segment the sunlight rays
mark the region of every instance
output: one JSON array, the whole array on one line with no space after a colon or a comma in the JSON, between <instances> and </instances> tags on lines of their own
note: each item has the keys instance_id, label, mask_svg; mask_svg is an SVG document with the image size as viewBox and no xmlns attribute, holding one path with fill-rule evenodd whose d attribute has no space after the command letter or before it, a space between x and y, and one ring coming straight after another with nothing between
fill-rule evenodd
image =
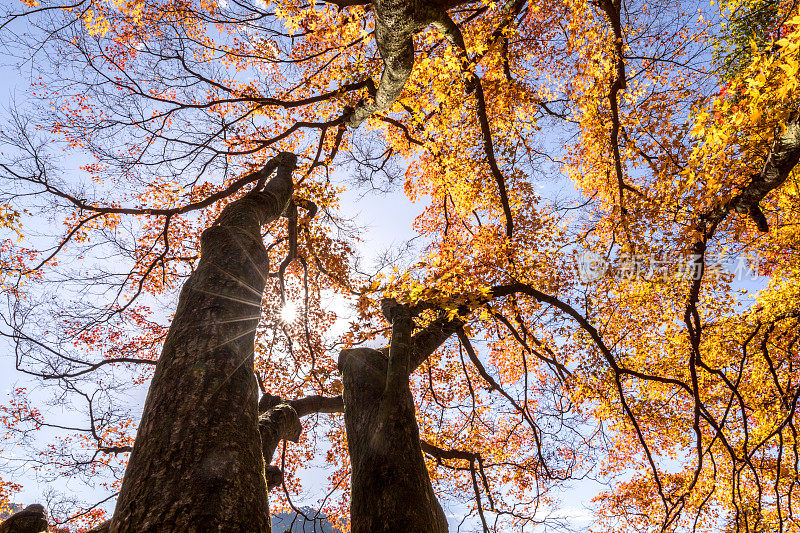
<instances>
[{"instance_id":1,"label":"sunlight rays","mask_svg":"<svg viewBox=\"0 0 800 533\"><path fill-rule=\"evenodd\" d=\"M298 306L295 302L287 300L280 311L280 317L281 321L287 324L291 324L298 318L299 314L299 310Z\"/></svg>"}]
</instances>

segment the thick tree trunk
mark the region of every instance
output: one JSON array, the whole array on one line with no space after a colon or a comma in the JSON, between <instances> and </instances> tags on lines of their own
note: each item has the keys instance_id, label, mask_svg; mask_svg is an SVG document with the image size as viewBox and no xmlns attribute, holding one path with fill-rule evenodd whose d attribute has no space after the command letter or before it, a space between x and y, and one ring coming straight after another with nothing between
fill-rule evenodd
<instances>
[{"instance_id":1,"label":"thick tree trunk","mask_svg":"<svg viewBox=\"0 0 800 533\"><path fill-rule=\"evenodd\" d=\"M412 323L407 309L398 306L391 315L393 326L391 345L387 351L362 348L342 351L339 360L339 369L343 377L346 433L352 468L351 491L351 533L407 532L444 533L448 530L446 517L435 496L422 455L413 399L409 387L409 374L459 326L460 322L435 323L411 338L410 334Z\"/></svg>"},{"instance_id":2,"label":"thick tree trunk","mask_svg":"<svg viewBox=\"0 0 800 533\"><path fill-rule=\"evenodd\" d=\"M39 533L48 531L48 526L45 509L41 504L33 504L14 514L0 525L0 533Z\"/></svg>"},{"instance_id":3,"label":"thick tree trunk","mask_svg":"<svg viewBox=\"0 0 800 533\"><path fill-rule=\"evenodd\" d=\"M270 525L263 457L258 425L257 388L253 373L254 332L260 316L261 299L268 270L266 251L260 235L260 226L281 216L292 195L291 173L296 161L292 154L283 153L264 169L262 179L277 165L277 174L260 192L252 192L227 206L215 222L201 237L201 259L184 286L148 395L110 529L112 533L135 532L270 532Z\"/></svg>"},{"instance_id":4,"label":"thick tree trunk","mask_svg":"<svg viewBox=\"0 0 800 533\"><path fill-rule=\"evenodd\" d=\"M410 531L425 533L443 533L447 531L446 518L434 494L421 451L413 401L410 391L407 387L398 394L394 406L382 401L386 380L388 361L381 352L367 348L342 351L339 362L343 377L347 442L352 467L351 492L351 533L372 533Z\"/></svg>"}]
</instances>

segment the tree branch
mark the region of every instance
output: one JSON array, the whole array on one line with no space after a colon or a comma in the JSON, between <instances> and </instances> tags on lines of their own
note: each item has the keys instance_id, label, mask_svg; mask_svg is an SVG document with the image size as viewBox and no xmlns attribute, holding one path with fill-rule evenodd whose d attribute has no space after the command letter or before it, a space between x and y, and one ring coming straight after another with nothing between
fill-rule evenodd
<instances>
[{"instance_id":1,"label":"tree branch","mask_svg":"<svg viewBox=\"0 0 800 533\"><path fill-rule=\"evenodd\" d=\"M313 414L320 413L340 413L344 411L344 406L342 396L328 397L317 395L312 395L293 400L285 400L277 396L266 393L261 398L259 402L259 411L262 413L273 407L282 403L286 403L294 408L300 418Z\"/></svg>"},{"instance_id":2,"label":"tree branch","mask_svg":"<svg viewBox=\"0 0 800 533\"><path fill-rule=\"evenodd\" d=\"M794 113L785 125L785 131L776 137L767 156L761 171L752 177L751 181L740 193L725 204L706 216L707 224L711 227L715 226L724 219L731 210L744 214L749 214L761 232L767 232L769 228L766 219L760 209L759 204L770 192L783 184L792 170L800 160L800 113Z\"/></svg>"},{"instance_id":3,"label":"tree branch","mask_svg":"<svg viewBox=\"0 0 800 533\"><path fill-rule=\"evenodd\" d=\"M437 349L454 333L463 326L464 322L461 318L456 318L452 320L442 319L437 319L411 337L410 342L410 356L408 368L408 376L412 373ZM389 357L389 348L387 347L380 350L385 356Z\"/></svg>"},{"instance_id":4,"label":"tree branch","mask_svg":"<svg viewBox=\"0 0 800 533\"><path fill-rule=\"evenodd\" d=\"M388 357L386 384L382 401L391 406L396 404L402 391L408 388L409 369L411 354L411 331L414 325L409 307L399 304L395 299L384 299L381 306L385 317L392 325L392 331Z\"/></svg>"}]
</instances>

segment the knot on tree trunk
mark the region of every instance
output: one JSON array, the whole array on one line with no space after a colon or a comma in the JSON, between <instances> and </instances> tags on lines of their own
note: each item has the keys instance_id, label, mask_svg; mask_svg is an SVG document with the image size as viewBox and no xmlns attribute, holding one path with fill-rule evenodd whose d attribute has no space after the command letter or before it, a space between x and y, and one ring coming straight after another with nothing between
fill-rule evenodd
<instances>
[{"instance_id":1,"label":"knot on tree trunk","mask_svg":"<svg viewBox=\"0 0 800 533\"><path fill-rule=\"evenodd\" d=\"M279 486L283 483L284 475L280 468L274 465L268 465L265 469L265 476L267 484L268 490L269 491Z\"/></svg>"},{"instance_id":2,"label":"knot on tree trunk","mask_svg":"<svg viewBox=\"0 0 800 533\"><path fill-rule=\"evenodd\" d=\"M4 522L0 526L0 533L39 533L48 531L48 525L46 512L43 506L39 504L32 504L11 516Z\"/></svg>"},{"instance_id":3,"label":"knot on tree trunk","mask_svg":"<svg viewBox=\"0 0 800 533\"><path fill-rule=\"evenodd\" d=\"M259 430L261 435L263 455L266 463L270 462L276 448L281 440L285 439L296 443L299 439L302 428L298 415L294 408L287 403L281 403L270 408L259 417Z\"/></svg>"},{"instance_id":4,"label":"knot on tree trunk","mask_svg":"<svg viewBox=\"0 0 800 533\"><path fill-rule=\"evenodd\" d=\"M282 484L284 476L279 467L269 464L280 440L285 439L295 442L299 439L302 428L299 419L312 413L327 413L342 412L344 408L341 396L333 397L326 397L314 395L294 400L287 400L266 392L261 398L258 405L261 415L259 419L259 427L261 436L263 456L266 464L265 473L268 491Z\"/></svg>"},{"instance_id":5,"label":"knot on tree trunk","mask_svg":"<svg viewBox=\"0 0 800 533\"><path fill-rule=\"evenodd\" d=\"M281 397L273 395L269 393L264 393L259 401L258 406L259 413L263 414L272 408L282 403L286 403Z\"/></svg>"},{"instance_id":6,"label":"knot on tree trunk","mask_svg":"<svg viewBox=\"0 0 800 533\"><path fill-rule=\"evenodd\" d=\"M261 437L263 455L265 464L265 475L268 491L282 484L284 476L279 467L269 464L280 441L284 439L297 442L300 436L302 428L297 411L290 405L276 396L265 394L259 402L259 410L266 409L259 418L259 430Z\"/></svg>"}]
</instances>

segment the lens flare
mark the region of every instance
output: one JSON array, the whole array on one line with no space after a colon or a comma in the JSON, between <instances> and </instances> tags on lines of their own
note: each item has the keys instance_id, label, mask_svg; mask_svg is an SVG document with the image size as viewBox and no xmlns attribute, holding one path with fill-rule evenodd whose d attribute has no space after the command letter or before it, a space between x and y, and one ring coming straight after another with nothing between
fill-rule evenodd
<instances>
[{"instance_id":1,"label":"lens flare","mask_svg":"<svg viewBox=\"0 0 800 533\"><path fill-rule=\"evenodd\" d=\"M298 315L298 309L297 304L291 301L287 301L284 305L280 312L280 317L283 322L288 323L292 323L297 319Z\"/></svg>"}]
</instances>

